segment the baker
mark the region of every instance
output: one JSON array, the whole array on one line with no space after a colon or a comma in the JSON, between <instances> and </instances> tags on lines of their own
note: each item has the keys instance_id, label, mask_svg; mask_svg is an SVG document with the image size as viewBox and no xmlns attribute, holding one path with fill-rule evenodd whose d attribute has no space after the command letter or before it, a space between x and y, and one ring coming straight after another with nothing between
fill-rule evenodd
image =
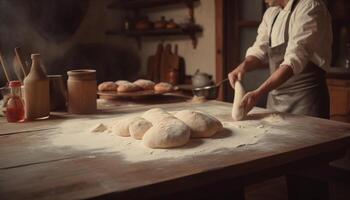
<instances>
[{"instance_id":1,"label":"baker","mask_svg":"<svg viewBox=\"0 0 350 200\"><path fill-rule=\"evenodd\" d=\"M329 95L326 83L325 75L330 66L331 59L332 35L331 18L326 6L322 0L264 0L271 7L266 10L258 30L258 34L255 43L247 51L244 61L228 75L232 88L236 80L242 80L246 72L265 67L269 67L271 73L267 80L255 90L247 93L243 98L240 105L248 112L252 109L263 95L268 93L267 108L277 111L311 116L323 118L329 118Z\"/></svg>"}]
</instances>

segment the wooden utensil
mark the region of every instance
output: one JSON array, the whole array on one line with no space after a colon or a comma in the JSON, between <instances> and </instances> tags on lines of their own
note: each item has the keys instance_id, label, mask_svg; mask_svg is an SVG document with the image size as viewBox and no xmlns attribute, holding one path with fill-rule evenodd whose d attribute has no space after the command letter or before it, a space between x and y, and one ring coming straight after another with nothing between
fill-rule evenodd
<instances>
[{"instance_id":1,"label":"wooden utensil","mask_svg":"<svg viewBox=\"0 0 350 200\"><path fill-rule=\"evenodd\" d=\"M8 83L9 83L11 79L10 79L8 74L7 71L7 67L4 60L2 53L0 51L0 62L2 66L4 73Z\"/></svg>"},{"instance_id":2,"label":"wooden utensil","mask_svg":"<svg viewBox=\"0 0 350 200\"><path fill-rule=\"evenodd\" d=\"M25 78L27 76L29 71L27 66L25 62L24 63L23 54L20 48L21 47L16 47L15 50L16 57L18 62L19 62L21 68Z\"/></svg>"},{"instance_id":3,"label":"wooden utensil","mask_svg":"<svg viewBox=\"0 0 350 200\"><path fill-rule=\"evenodd\" d=\"M179 58L179 62L178 79L178 84L184 83L185 81L186 74L185 63L185 59L179 55L178 50L178 46L176 43L175 46L174 54L178 56Z\"/></svg>"},{"instance_id":4,"label":"wooden utensil","mask_svg":"<svg viewBox=\"0 0 350 200\"><path fill-rule=\"evenodd\" d=\"M171 71L174 70L178 71L179 69L179 67L180 59L178 55L172 53L172 46L169 44L167 44L163 52L161 60L160 71L161 77L161 81L169 82L169 78L168 78Z\"/></svg>"},{"instance_id":5,"label":"wooden utensil","mask_svg":"<svg viewBox=\"0 0 350 200\"><path fill-rule=\"evenodd\" d=\"M155 82L159 82L160 80L160 72L159 74L160 68L161 58L163 50L163 46L162 44L158 44L158 46L155 55L153 55L149 56L147 66L148 75L147 73L149 79L154 81Z\"/></svg>"}]
</instances>

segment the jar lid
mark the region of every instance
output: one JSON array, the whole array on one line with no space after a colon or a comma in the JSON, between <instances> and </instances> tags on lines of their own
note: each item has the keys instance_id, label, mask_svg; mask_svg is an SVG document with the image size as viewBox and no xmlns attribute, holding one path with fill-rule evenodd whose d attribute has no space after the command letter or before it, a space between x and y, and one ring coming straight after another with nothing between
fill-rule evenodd
<instances>
[{"instance_id":1,"label":"jar lid","mask_svg":"<svg viewBox=\"0 0 350 200\"><path fill-rule=\"evenodd\" d=\"M14 81L10 81L9 86L11 88L17 87L21 87L22 83L21 85L21 82L18 80Z\"/></svg>"}]
</instances>

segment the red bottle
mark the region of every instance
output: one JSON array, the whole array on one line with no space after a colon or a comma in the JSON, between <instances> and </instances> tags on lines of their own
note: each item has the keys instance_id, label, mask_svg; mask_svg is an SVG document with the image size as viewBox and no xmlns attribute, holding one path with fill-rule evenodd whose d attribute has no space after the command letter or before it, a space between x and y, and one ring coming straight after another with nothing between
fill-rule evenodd
<instances>
[{"instance_id":1,"label":"red bottle","mask_svg":"<svg viewBox=\"0 0 350 200\"><path fill-rule=\"evenodd\" d=\"M20 122L24 121L25 117L24 104L22 99L21 90L21 82L19 81L11 81L9 84L11 91L10 97L7 103L6 112L7 121L10 122Z\"/></svg>"}]
</instances>

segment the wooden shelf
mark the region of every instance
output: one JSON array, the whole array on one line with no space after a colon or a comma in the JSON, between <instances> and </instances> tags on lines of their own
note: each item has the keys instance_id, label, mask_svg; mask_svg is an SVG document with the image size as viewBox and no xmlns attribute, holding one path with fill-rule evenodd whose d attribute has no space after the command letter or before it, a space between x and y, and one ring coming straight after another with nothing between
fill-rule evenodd
<instances>
[{"instance_id":1,"label":"wooden shelf","mask_svg":"<svg viewBox=\"0 0 350 200\"><path fill-rule=\"evenodd\" d=\"M130 37L134 37L137 41L140 48L141 47L141 43L140 39L143 37L162 36L188 36L191 38L193 45L194 49L197 45L197 34L202 32L204 30L198 25L192 25L187 27L182 27L174 29L160 29L140 30L110 30L105 33L108 35L122 35Z\"/></svg>"},{"instance_id":2,"label":"wooden shelf","mask_svg":"<svg viewBox=\"0 0 350 200\"><path fill-rule=\"evenodd\" d=\"M106 34L111 35L124 35L133 37L152 36L162 36L181 35L185 35L201 33L203 30L200 26L196 25L194 25L194 26L182 28L168 29L160 29L140 30L128 30L130 31L124 30L111 30L106 32Z\"/></svg>"},{"instance_id":3,"label":"wooden shelf","mask_svg":"<svg viewBox=\"0 0 350 200\"><path fill-rule=\"evenodd\" d=\"M115 30L107 31L106 34L111 35L123 35L133 37L137 40L139 48L141 48L141 38L147 36L172 36L176 35L181 36L181 35L185 36L189 36L192 41L193 47L196 48L197 44L197 33L201 33L203 30L203 28L195 23L194 14L194 3L201 0L118 0L120 1L115 0L112 4L108 5L107 8L114 9L123 9L130 10L134 11L136 20L138 18L140 13L139 11L146 8L160 7L163 6L179 4L184 4L188 9L189 23L184 25L179 28L173 29L168 29L136 30L127 30L129 31Z\"/></svg>"},{"instance_id":4,"label":"wooden shelf","mask_svg":"<svg viewBox=\"0 0 350 200\"><path fill-rule=\"evenodd\" d=\"M123 9L136 10L146 8L150 8L164 6L178 4L192 5L195 1L196 2L200 0L123 0L119 2L115 2L107 6L107 8L114 9Z\"/></svg>"}]
</instances>

